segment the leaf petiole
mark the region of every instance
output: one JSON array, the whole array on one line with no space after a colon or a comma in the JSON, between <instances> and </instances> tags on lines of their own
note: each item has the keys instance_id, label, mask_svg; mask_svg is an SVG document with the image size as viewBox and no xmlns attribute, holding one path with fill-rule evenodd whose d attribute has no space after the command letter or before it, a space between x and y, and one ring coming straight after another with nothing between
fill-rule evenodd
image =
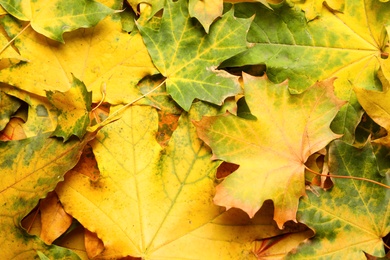
<instances>
[{"instance_id":1,"label":"leaf petiole","mask_svg":"<svg viewBox=\"0 0 390 260\"><path fill-rule=\"evenodd\" d=\"M387 185L373 180L360 177L350 176L344 176L328 174L321 174L309 168L305 165L306 170L307 170L312 173L319 176L328 177L344 179L349 179L360 180L370 182L376 184L385 188L390 189L390 186Z\"/></svg>"},{"instance_id":2,"label":"leaf petiole","mask_svg":"<svg viewBox=\"0 0 390 260\"><path fill-rule=\"evenodd\" d=\"M31 22L29 22L16 36L12 39L0 50L0 54L3 53L4 50L9 46L10 46L13 41L22 34L25 30L31 26Z\"/></svg>"}]
</instances>

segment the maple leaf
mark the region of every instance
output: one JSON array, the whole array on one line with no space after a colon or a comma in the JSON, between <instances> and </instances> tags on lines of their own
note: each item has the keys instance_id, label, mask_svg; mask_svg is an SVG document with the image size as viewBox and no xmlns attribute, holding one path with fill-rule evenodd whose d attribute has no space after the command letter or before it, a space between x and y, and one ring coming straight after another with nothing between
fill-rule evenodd
<instances>
[{"instance_id":1,"label":"maple leaf","mask_svg":"<svg viewBox=\"0 0 390 260\"><path fill-rule=\"evenodd\" d=\"M167 1L159 30L155 30L147 26L138 26L149 52L156 67L166 79L166 90L182 108L188 111L194 98L221 105L226 97L235 95L241 91L237 78L224 71L216 69L221 62L247 49L245 36L252 19L241 19L233 16L233 9L227 12L211 26L209 34L205 33L201 27L193 22L188 12L187 1L180 0L176 2Z\"/></svg>"},{"instance_id":2,"label":"maple leaf","mask_svg":"<svg viewBox=\"0 0 390 260\"><path fill-rule=\"evenodd\" d=\"M195 103L189 114L183 114L175 131L166 149L162 150L154 138L157 127L157 114L153 108L142 106L129 107L119 120L103 128L92 145L100 171L100 180L92 181L82 173L73 171L65 177L66 181L58 185L56 190L62 203L67 211L76 218L89 230L97 234L106 247L100 258L116 258L130 255L134 257L155 258L185 258L189 256L199 259L222 259L253 258L250 245L255 240L291 231L291 229L280 231L272 221L272 211L266 210L251 220L243 213L237 210L226 212L212 202L214 190L214 174L220 162L209 161L210 151L197 137L195 127L190 124L191 119L199 119L204 112L215 114L210 107L200 103Z\"/></svg>"},{"instance_id":3,"label":"maple leaf","mask_svg":"<svg viewBox=\"0 0 390 260\"><path fill-rule=\"evenodd\" d=\"M357 101L353 91L353 87L381 90L381 85L375 76L383 61L381 56L385 43L381 40L383 33L383 25L390 23L390 18L387 14L390 10L390 5L381 3L376 0L360 1L346 1L343 13L335 12L324 7L320 17L308 23L304 14L297 5L292 7L287 2L275 7L273 11L265 8L261 5L248 3L235 5L235 15L239 17L249 17L256 13L255 17L247 36L249 42L254 43L254 47L225 62L220 66L240 66L254 64L266 64L268 77L274 82L279 83L289 78L290 89L300 92L318 81L333 77L338 77L334 84L336 96L349 103L342 108L331 127L336 133L343 134L343 140L353 143L355 129L361 118L363 112Z\"/></svg>"},{"instance_id":4,"label":"maple leaf","mask_svg":"<svg viewBox=\"0 0 390 260\"><path fill-rule=\"evenodd\" d=\"M50 133L46 133L18 141L0 142L0 153L2 157L1 169L0 173L2 181L0 184L0 203L1 207L0 214L2 220L0 226L0 232L3 234L0 239L2 247L0 251L0 257L3 259L14 259L17 257L21 259L31 259L35 257L38 250L54 259L59 255L66 257L66 256L78 259L77 255L69 250L55 246L48 246L41 240L37 237L31 237L25 230L20 227L21 220L36 206L39 199L44 198L48 192L54 189L58 182L63 181L63 175L75 165L85 144L93 137L93 133L86 135L83 141L71 140L64 144L60 139L50 138Z\"/></svg>"},{"instance_id":5,"label":"maple leaf","mask_svg":"<svg viewBox=\"0 0 390 260\"><path fill-rule=\"evenodd\" d=\"M332 140L339 137L329 129L330 123L343 103L334 96L333 89L333 79L317 83L300 95L291 95L286 82L279 84L274 84L265 77L255 77L245 74L243 75L246 101L252 113L258 119L254 120L244 119L231 115L212 117L205 117L200 121L194 123L197 127L199 137L209 145L214 153L212 159L219 159L240 165L239 169L230 175L218 186L214 200L217 205L224 206L228 209L232 207L242 208L252 218L265 200L273 200L275 207L275 220L280 228L288 220L295 220L295 216L299 198L305 194L304 177L305 162L310 155L326 146Z\"/></svg>"},{"instance_id":6,"label":"maple leaf","mask_svg":"<svg viewBox=\"0 0 390 260\"><path fill-rule=\"evenodd\" d=\"M319 196L308 192L308 197L301 200L299 207L298 220L314 229L317 234L307 243L298 248L297 253L290 258L300 259L304 258L327 259L331 258L338 259L346 258L351 259L366 259L364 252L380 257L384 255L384 247L382 238L390 232L389 214L390 210L390 191L376 184L361 180L343 179L334 178L335 187L329 192L318 190ZM370 143L359 149L336 139L329 147L329 162L330 172L335 175L360 177L390 184L389 180L380 176L377 170L376 160Z\"/></svg>"},{"instance_id":7,"label":"maple leaf","mask_svg":"<svg viewBox=\"0 0 390 260\"><path fill-rule=\"evenodd\" d=\"M165 1L166 0L127 0L127 1L130 5L136 14L137 12L138 14L138 6L143 3L150 5L151 7L150 13L148 14L149 18L156 14L159 11L164 7Z\"/></svg>"},{"instance_id":8,"label":"maple leaf","mask_svg":"<svg viewBox=\"0 0 390 260\"><path fill-rule=\"evenodd\" d=\"M20 20L27 21L31 21L31 25L34 30L54 40L64 43L64 40L62 34L79 28L85 28L95 26L97 23L108 15L113 13L115 11L98 2L90 0L70 0L38 1L18 1L0 0L0 3L8 13Z\"/></svg>"},{"instance_id":9,"label":"maple leaf","mask_svg":"<svg viewBox=\"0 0 390 260\"><path fill-rule=\"evenodd\" d=\"M66 141L73 135L82 138L86 132L90 122L89 113L91 110L92 93L87 91L86 87L83 82L74 77L71 88L66 92L54 92L48 91L47 94L48 100L58 109L58 121L57 126L52 135L54 136L61 137Z\"/></svg>"},{"instance_id":10,"label":"maple leaf","mask_svg":"<svg viewBox=\"0 0 390 260\"><path fill-rule=\"evenodd\" d=\"M221 0L201 1L203 0L190 0L189 3L189 13L191 17L193 17L197 18L204 28L208 34L210 26L216 18L222 16L223 8L223 1Z\"/></svg>"},{"instance_id":11,"label":"maple leaf","mask_svg":"<svg viewBox=\"0 0 390 260\"><path fill-rule=\"evenodd\" d=\"M130 35L122 31L122 27L118 16L113 15L103 21L93 28L78 30L65 35L66 45L51 41L36 33L31 29L27 29L18 39L15 44L21 54L28 62L18 64L0 71L0 81L38 95L45 96L47 91L59 91L64 92L69 90L73 79L72 74L86 85L88 90L93 92L92 101L99 102L102 98L102 87L106 89L105 101L112 104L129 103L141 95L135 85L145 76L157 73L140 35L136 33ZM16 21L7 16L0 21L11 37L15 36L21 28Z\"/></svg>"}]
</instances>

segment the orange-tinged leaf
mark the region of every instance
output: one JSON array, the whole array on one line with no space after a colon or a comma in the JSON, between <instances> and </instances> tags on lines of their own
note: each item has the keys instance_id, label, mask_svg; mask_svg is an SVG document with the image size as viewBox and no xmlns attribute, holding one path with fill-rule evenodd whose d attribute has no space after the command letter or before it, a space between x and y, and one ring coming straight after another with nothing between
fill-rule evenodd
<instances>
[{"instance_id":1,"label":"orange-tinged leaf","mask_svg":"<svg viewBox=\"0 0 390 260\"><path fill-rule=\"evenodd\" d=\"M104 245L102 241L98 238L96 234L86 229L85 230L85 246L87 254L90 259L92 259L100 254L104 249Z\"/></svg>"},{"instance_id":2,"label":"orange-tinged leaf","mask_svg":"<svg viewBox=\"0 0 390 260\"><path fill-rule=\"evenodd\" d=\"M191 257L198 259L254 259L251 245L254 240L277 235L290 230L280 231L272 221L272 211L263 211L252 220L244 213L237 210L225 211L212 202L214 191L214 174L220 162L209 161L210 151L197 137L195 128L191 124L191 118L198 120L205 111L211 114L209 107L199 102L193 105L190 115L186 113L181 116L178 127L173 134L166 149L162 150L155 138L158 118L153 108L144 106L129 107L120 119L104 127L92 145L101 172L99 181L92 182L83 174L73 171L66 175L65 181L58 186L56 190L66 210L76 218L89 230L95 233L103 241L105 249L98 258L117 258L128 256L155 259L181 259Z\"/></svg>"},{"instance_id":3,"label":"orange-tinged leaf","mask_svg":"<svg viewBox=\"0 0 390 260\"><path fill-rule=\"evenodd\" d=\"M1 179L0 188L0 216L2 220L0 226L0 231L2 235L0 239L1 248L0 253L0 259L31 259L35 257L37 249L48 256L55 258L54 255L58 254L70 257L77 257L71 251L55 246L46 246L43 241L36 237L31 237L20 227L20 223L25 216L35 207L40 199L45 197L48 192L54 189L58 182L62 180L64 174L76 164L83 148L90 139L94 137L94 133L88 133L82 141L72 140L64 144L61 140L54 138L50 138L50 133L46 133L18 141L0 142L0 153L2 156L0 175Z\"/></svg>"},{"instance_id":4,"label":"orange-tinged leaf","mask_svg":"<svg viewBox=\"0 0 390 260\"><path fill-rule=\"evenodd\" d=\"M24 123L22 119L18 118L12 118L6 126L5 129L0 132L0 140L2 141L19 140L23 139L27 137L23 129L23 125Z\"/></svg>"},{"instance_id":5,"label":"orange-tinged leaf","mask_svg":"<svg viewBox=\"0 0 390 260\"><path fill-rule=\"evenodd\" d=\"M236 207L242 209L252 217L266 200L273 200L275 207L275 220L280 228L288 220L296 220L296 214L299 198L305 194L304 172L305 168L304 164L310 155L323 148L332 140L339 137L329 129L329 125L343 104L333 95L333 79L317 83L301 94L291 95L286 82L279 84L273 84L264 76L259 78L244 74L244 83L246 100L253 115L257 117L257 120L249 120L230 115L211 117L205 117L200 121L195 123L198 129L198 136L210 146L213 152L213 159L219 159L240 165L237 171L230 175L218 186L214 202L227 208Z\"/></svg>"},{"instance_id":6,"label":"orange-tinged leaf","mask_svg":"<svg viewBox=\"0 0 390 260\"><path fill-rule=\"evenodd\" d=\"M63 44L49 40L30 29L26 30L15 43L21 55L29 61L0 71L0 81L7 83L38 95L45 96L47 91L59 91L64 92L69 90L73 79L72 74L86 85L88 90L93 92L92 102L98 103L102 99L101 88L105 84L106 92L105 101L113 104L128 103L141 95L135 85L145 76L157 73L140 35L136 33L130 34L123 32L119 18L115 15L106 19L93 28L76 30L63 36L67 43ZM1 22L11 37L17 34L21 28L18 23L14 21L9 17L4 17Z\"/></svg>"},{"instance_id":7,"label":"orange-tinged leaf","mask_svg":"<svg viewBox=\"0 0 390 260\"><path fill-rule=\"evenodd\" d=\"M50 245L56 239L60 236L69 228L72 223L73 218L65 212L56 194L52 192L44 199L40 201L41 224L42 226L40 237L46 244Z\"/></svg>"}]
</instances>

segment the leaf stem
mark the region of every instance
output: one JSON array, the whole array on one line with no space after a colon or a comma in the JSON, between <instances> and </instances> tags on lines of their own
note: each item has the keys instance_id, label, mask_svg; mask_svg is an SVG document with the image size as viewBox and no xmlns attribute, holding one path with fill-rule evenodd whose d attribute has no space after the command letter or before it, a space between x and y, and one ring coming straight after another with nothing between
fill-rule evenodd
<instances>
[{"instance_id":1,"label":"leaf stem","mask_svg":"<svg viewBox=\"0 0 390 260\"><path fill-rule=\"evenodd\" d=\"M30 21L16 36L12 39L0 50L0 54L2 54L7 47L10 46L11 43L18 37L29 27L30 27L31 23Z\"/></svg>"},{"instance_id":2,"label":"leaf stem","mask_svg":"<svg viewBox=\"0 0 390 260\"><path fill-rule=\"evenodd\" d=\"M387 185L373 180L364 178L362 177L348 176L344 176L328 174L321 174L309 168L305 165L305 168L310 172L319 176L328 177L344 179L349 179L360 180L370 182L376 184L385 188L390 189L390 186Z\"/></svg>"},{"instance_id":3,"label":"leaf stem","mask_svg":"<svg viewBox=\"0 0 390 260\"><path fill-rule=\"evenodd\" d=\"M102 123L103 123L109 119L115 116L124 110L128 107L145 97L152 93L162 86L165 83L166 79L164 79L160 84L149 91L141 96L135 99L129 103L128 103L119 109L117 110L112 114L107 117Z\"/></svg>"}]
</instances>

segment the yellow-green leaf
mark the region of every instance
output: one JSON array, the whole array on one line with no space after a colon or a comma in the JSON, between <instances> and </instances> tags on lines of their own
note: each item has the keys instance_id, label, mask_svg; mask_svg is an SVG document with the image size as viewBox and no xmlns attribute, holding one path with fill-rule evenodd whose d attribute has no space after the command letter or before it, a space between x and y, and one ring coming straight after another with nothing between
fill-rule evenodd
<instances>
[{"instance_id":1,"label":"yellow-green leaf","mask_svg":"<svg viewBox=\"0 0 390 260\"><path fill-rule=\"evenodd\" d=\"M0 112L1 110L0 117L0 131L3 130L9 121L11 116L14 114L21 105L22 104L20 100L14 97L7 95L5 92L1 91L2 89L0 88Z\"/></svg>"},{"instance_id":2,"label":"yellow-green leaf","mask_svg":"<svg viewBox=\"0 0 390 260\"><path fill-rule=\"evenodd\" d=\"M167 91L182 108L188 111L194 99L198 99L221 105L226 97L235 95L241 91L237 78L222 70L216 70L221 62L247 49L245 36L250 25L251 19L242 19L234 17L232 9L212 25L208 34L198 25L194 24L188 12L187 1L181 0L174 2L169 0L166 5L159 30L144 26L138 26L154 63L163 76L167 77L166 86Z\"/></svg>"},{"instance_id":3,"label":"yellow-green leaf","mask_svg":"<svg viewBox=\"0 0 390 260\"><path fill-rule=\"evenodd\" d=\"M54 189L58 182L63 181L63 175L69 170L74 167L78 160L84 145L92 138L94 134L89 134L86 138L81 141L75 140L70 141L64 144L61 140L54 138L50 138L50 133L46 133L18 141L0 142L0 153L2 157L0 168L1 181L0 186L0 216L1 220L0 229L1 234L0 241L1 246L0 255L0 259L35 259L38 250L55 259L59 256L68 257L71 259L79 259L76 255L69 250L53 246L47 246L39 238L28 235L26 231L21 228L20 224L22 220L37 204L40 199L45 197L48 192Z\"/></svg>"},{"instance_id":4,"label":"yellow-green leaf","mask_svg":"<svg viewBox=\"0 0 390 260\"><path fill-rule=\"evenodd\" d=\"M56 107L58 114L57 126L52 135L54 136L61 137L66 141L73 135L82 138L86 132L90 122L89 113L91 110L92 93L88 92L83 82L74 77L71 88L66 92L54 92L48 91L47 96L50 102Z\"/></svg>"},{"instance_id":5,"label":"yellow-green leaf","mask_svg":"<svg viewBox=\"0 0 390 260\"><path fill-rule=\"evenodd\" d=\"M204 117L200 122L196 122L199 137L209 145L213 152L213 158L222 160L240 165L239 169L230 175L218 186L214 200L217 205L224 206L228 209L234 207L243 209L252 218L265 200L273 200L275 207L275 214L274 219L280 228L285 222L291 220L295 221L299 198L305 194L304 170L306 161L310 155L325 147L328 143L339 136L333 133L329 128L330 123L338 112L343 103L334 96L333 89L333 79L317 83L301 94L291 95L286 82L279 84L274 84L268 80L266 76L259 78L244 74L244 84L246 101L252 113L258 119L254 120L243 119L232 115L209 117Z\"/></svg>"},{"instance_id":6,"label":"yellow-green leaf","mask_svg":"<svg viewBox=\"0 0 390 260\"><path fill-rule=\"evenodd\" d=\"M101 20L110 14L114 13L115 11L100 3L92 0L54 0L48 1L12 0L1 0L0 3L8 13L20 20L26 21L30 21L32 27L36 31L52 39L60 42L64 42L62 34L79 28L86 28L94 26Z\"/></svg>"},{"instance_id":7,"label":"yellow-green leaf","mask_svg":"<svg viewBox=\"0 0 390 260\"><path fill-rule=\"evenodd\" d=\"M385 43L381 39L383 35L383 26L390 23L390 5L382 3L376 0L347 0L343 12L335 12L323 6L321 17L307 23L304 12L297 6L292 7L286 2L279 6L275 6L273 11L266 9L257 4L245 4L235 5L235 15L239 17L249 17L256 13L256 17L248 33L248 41L254 43L254 47L223 64L225 66L240 66L248 64L267 64L267 73L271 81L278 83L288 79L291 88L299 93L317 81L333 77L338 77L334 83L336 96L349 102L342 108L331 128L337 133L342 134L345 141L353 142L355 129L362 116L362 111L353 92L353 87L381 90L381 85L376 74L382 63L381 53Z\"/></svg>"},{"instance_id":8,"label":"yellow-green leaf","mask_svg":"<svg viewBox=\"0 0 390 260\"><path fill-rule=\"evenodd\" d=\"M315 230L315 236L305 244L297 249L297 254L292 254L290 258L295 259L367 259L364 252L381 258L385 255L383 239L390 231L390 220L389 216L390 208L390 190L373 183L362 180L343 179L333 178L335 185L331 191L317 190L318 194L308 193L308 197L301 200L297 219ZM376 160L369 142L360 150L341 141L337 140L330 145L329 152L329 162L330 172L335 175L352 176L374 180L389 185L389 178L384 178L378 173Z\"/></svg>"},{"instance_id":9,"label":"yellow-green leaf","mask_svg":"<svg viewBox=\"0 0 390 260\"><path fill-rule=\"evenodd\" d=\"M323 8L328 8L333 11L336 12L343 12L344 8L345 1L343 0L308 0L304 1L296 0L291 0L291 2L298 5L305 13L306 18L310 21L320 16L322 12Z\"/></svg>"},{"instance_id":10,"label":"yellow-green leaf","mask_svg":"<svg viewBox=\"0 0 390 260\"><path fill-rule=\"evenodd\" d=\"M42 96L46 95L45 91L59 91L64 92L69 90L73 81L72 74L84 83L89 91L93 92L92 102L97 102L101 100L102 96L101 90L103 85L106 91L105 101L114 104L130 102L141 95L135 85L145 76L157 73L139 34L128 34L122 31L122 26L118 16L106 19L93 28L78 30L65 35L66 45L51 41L29 29L19 36L15 44L21 54L29 62L22 63L0 71L0 81ZM3 17L2 24L12 38L23 27L9 17Z\"/></svg>"},{"instance_id":11,"label":"yellow-green leaf","mask_svg":"<svg viewBox=\"0 0 390 260\"><path fill-rule=\"evenodd\" d=\"M181 259L190 257L198 259L255 259L251 252L253 240L292 231L289 229L281 231L272 222L272 211L267 210L252 220L240 211L234 210L226 212L212 202L214 191L214 174L220 162L209 161L210 151L197 137L195 128L191 124L191 118L199 119L203 110L210 113L210 108L197 102L190 114L182 115L178 126L165 150L160 147L154 138L157 127L157 113L153 108L144 106L130 107L119 120L103 128L92 145L100 171L100 178L96 181L92 181L83 174L75 171L66 176L66 180L57 187L57 192L66 210L76 218L89 230L96 233L103 241L105 248L100 258L119 258L127 255L152 259Z\"/></svg>"}]
</instances>

